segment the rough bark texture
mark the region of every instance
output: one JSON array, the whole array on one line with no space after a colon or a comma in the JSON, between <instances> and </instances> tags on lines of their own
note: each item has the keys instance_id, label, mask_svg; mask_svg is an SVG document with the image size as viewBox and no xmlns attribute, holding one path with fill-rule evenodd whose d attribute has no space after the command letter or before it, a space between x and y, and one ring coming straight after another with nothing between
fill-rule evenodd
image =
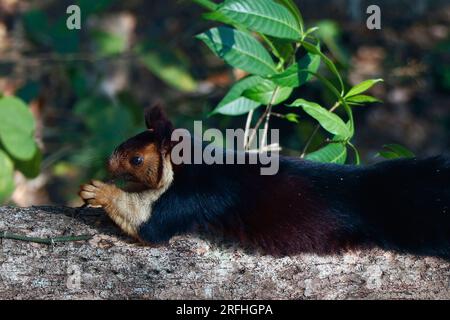
<instances>
[{"instance_id":1,"label":"rough bark texture","mask_svg":"<svg viewBox=\"0 0 450 320\"><path fill-rule=\"evenodd\" d=\"M0 299L125 299L204 299L328 299L450 299L450 263L436 258L403 255L375 250L348 253L338 256L301 255L293 257L277 258L266 256L192 236L176 237L167 246L145 247L124 236L103 214L101 210L53 207L12 208L4 207L0 209L0 232L9 232L41 237L68 235L93 234L92 240L57 244L52 246L13 240L3 240L0 246Z\"/></svg>"}]
</instances>

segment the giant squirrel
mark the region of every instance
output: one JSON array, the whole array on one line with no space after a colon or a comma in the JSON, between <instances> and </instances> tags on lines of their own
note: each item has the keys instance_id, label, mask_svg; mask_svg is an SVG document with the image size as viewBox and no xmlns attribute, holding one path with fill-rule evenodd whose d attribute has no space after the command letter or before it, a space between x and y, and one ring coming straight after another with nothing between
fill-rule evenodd
<instances>
[{"instance_id":1,"label":"giant squirrel","mask_svg":"<svg viewBox=\"0 0 450 320\"><path fill-rule=\"evenodd\" d=\"M280 156L278 174L271 176L260 175L259 165L173 164L170 153L173 144L171 137L173 126L159 106L146 110L145 119L148 129L124 142L113 152L108 163L108 168L113 177L121 177L131 183L129 189L122 190L113 184L94 181L81 187L80 196L89 205L103 207L109 217L127 234L145 243L153 244L164 243L175 235L202 230L214 233L275 255L287 255L305 252L324 254L337 253L347 249L378 246L384 249L423 255L438 256L450 260L450 158L441 156L424 159L405 159L391 160L372 165L360 166L316 163L297 158Z\"/></svg>"}]
</instances>

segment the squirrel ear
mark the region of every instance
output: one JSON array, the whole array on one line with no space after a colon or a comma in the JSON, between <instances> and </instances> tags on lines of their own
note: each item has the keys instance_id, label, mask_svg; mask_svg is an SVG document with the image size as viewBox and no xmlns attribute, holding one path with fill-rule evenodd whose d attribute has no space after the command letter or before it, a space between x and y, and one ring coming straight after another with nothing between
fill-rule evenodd
<instances>
[{"instance_id":1,"label":"squirrel ear","mask_svg":"<svg viewBox=\"0 0 450 320\"><path fill-rule=\"evenodd\" d=\"M171 122L167 117L161 106L158 104L156 105L145 109L145 121L147 129L153 131L158 139L162 146L169 146L171 139L171 135L173 130L173 126Z\"/></svg>"},{"instance_id":2,"label":"squirrel ear","mask_svg":"<svg viewBox=\"0 0 450 320\"><path fill-rule=\"evenodd\" d=\"M149 107L144 110L144 115L146 126L149 129L154 129L155 124L158 122L162 121L167 120L167 118L160 104L156 104L155 106Z\"/></svg>"}]
</instances>

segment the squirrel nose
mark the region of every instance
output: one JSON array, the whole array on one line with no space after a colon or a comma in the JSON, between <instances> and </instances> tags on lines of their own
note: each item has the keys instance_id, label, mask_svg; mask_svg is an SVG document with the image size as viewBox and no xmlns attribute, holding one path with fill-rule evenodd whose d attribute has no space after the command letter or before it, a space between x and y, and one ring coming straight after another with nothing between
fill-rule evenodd
<instances>
[{"instance_id":1,"label":"squirrel nose","mask_svg":"<svg viewBox=\"0 0 450 320\"><path fill-rule=\"evenodd\" d=\"M107 169L111 174L116 175L118 174L119 168L119 162L116 156L113 154L109 159L107 165Z\"/></svg>"}]
</instances>

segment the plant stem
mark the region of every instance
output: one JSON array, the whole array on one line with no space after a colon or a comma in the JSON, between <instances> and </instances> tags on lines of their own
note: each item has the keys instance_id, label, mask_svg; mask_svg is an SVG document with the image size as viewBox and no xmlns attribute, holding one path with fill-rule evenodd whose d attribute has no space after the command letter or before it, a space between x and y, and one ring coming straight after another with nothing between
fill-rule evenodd
<instances>
[{"instance_id":1,"label":"plant stem","mask_svg":"<svg viewBox=\"0 0 450 320\"><path fill-rule=\"evenodd\" d=\"M250 137L247 146L247 150L249 146L250 146L254 139L257 131L260 126L265 118L269 117L270 119L270 111L271 111L274 100L279 89L279 87L277 86L272 94L271 100L267 106L265 111L258 120Z\"/></svg>"},{"instance_id":2,"label":"plant stem","mask_svg":"<svg viewBox=\"0 0 450 320\"><path fill-rule=\"evenodd\" d=\"M266 120L265 122L262 140L262 145L260 148L261 152L266 145L266 142L269 125L270 115L271 117L271 112L274 101L274 100L279 89L279 87L278 85L275 89L273 94L272 95L271 100L267 108Z\"/></svg>"},{"instance_id":3,"label":"plant stem","mask_svg":"<svg viewBox=\"0 0 450 320\"><path fill-rule=\"evenodd\" d=\"M286 119L286 116L282 114L273 112L269 113L272 115L270 116L273 116L284 119L285 117Z\"/></svg>"},{"instance_id":4,"label":"plant stem","mask_svg":"<svg viewBox=\"0 0 450 320\"><path fill-rule=\"evenodd\" d=\"M348 142L348 144L353 150L355 154L355 161L356 165L360 165L361 162L359 153L356 147L350 142Z\"/></svg>"},{"instance_id":5,"label":"plant stem","mask_svg":"<svg viewBox=\"0 0 450 320\"><path fill-rule=\"evenodd\" d=\"M256 132L262 123L266 115L267 109L266 110L257 121L257 122L249 138L249 140L247 144L247 149L249 148L255 137L256 133Z\"/></svg>"},{"instance_id":6,"label":"plant stem","mask_svg":"<svg viewBox=\"0 0 450 320\"><path fill-rule=\"evenodd\" d=\"M245 128L244 137L244 147L243 145L244 151L247 147L248 143L248 139L250 127L253 116L254 110L250 110L247 116L246 124Z\"/></svg>"},{"instance_id":7,"label":"plant stem","mask_svg":"<svg viewBox=\"0 0 450 320\"><path fill-rule=\"evenodd\" d=\"M89 240L94 236L90 235L67 236L57 237L40 238L38 237L28 237L28 236L3 232L4 233L0 233L0 239L9 239L23 241L38 243L46 244L50 245L59 242L63 242L82 241Z\"/></svg>"},{"instance_id":8,"label":"plant stem","mask_svg":"<svg viewBox=\"0 0 450 320\"><path fill-rule=\"evenodd\" d=\"M316 125L313 131L309 137L302 151L300 158L304 158L309 147L312 142L313 139L317 133L320 128L320 124L319 124L317 125ZM329 110L331 112L333 112L339 107L340 103L338 100Z\"/></svg>"}]
</instances>

